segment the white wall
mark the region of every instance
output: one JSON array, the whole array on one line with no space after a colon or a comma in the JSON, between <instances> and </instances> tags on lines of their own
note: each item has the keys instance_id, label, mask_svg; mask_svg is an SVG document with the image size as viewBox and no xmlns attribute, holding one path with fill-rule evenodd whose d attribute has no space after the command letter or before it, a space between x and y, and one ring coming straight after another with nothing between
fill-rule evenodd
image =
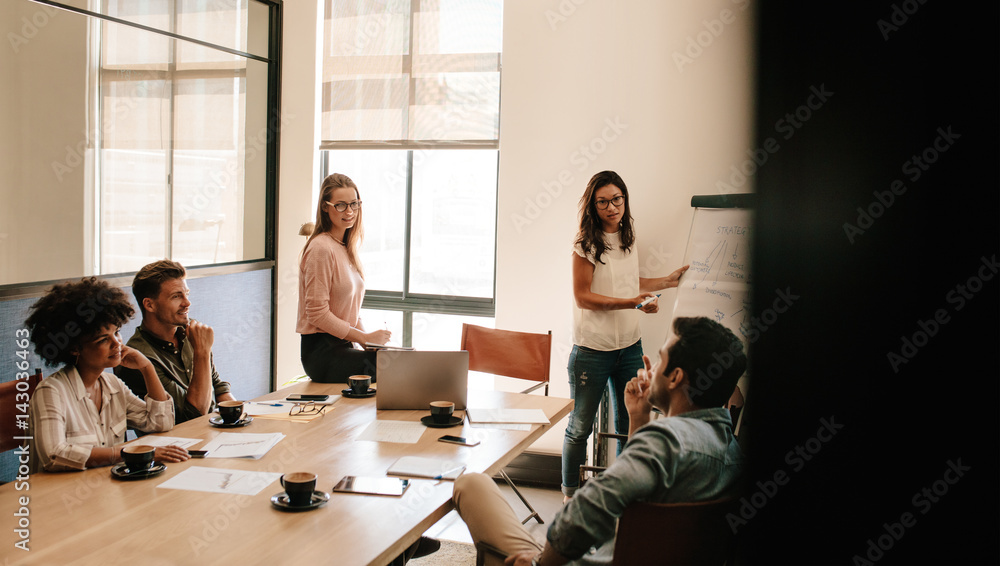
<instances>
[{"instance_id":1,"label":"white wall","mask_svg":"<svg viewBox=\"0 0 1000 566\"><path fill-rule=\"evenodd\" d=\"M729 180L730 167L743 161L752 141L752 13L745 3L722 0L505 0L498 217L497 328L553 332L552 395L569 397L566 363L572 344L571 246L577 229L577 203L591 175L606 168L619 172L629 189L638 238L639 261L645 277L663 276L681 265L691 219L690 196L716 193L716 182ZM670 321L675 292L666 290L660 300L660 313L643 317L643 350L655 360ZM534 448L559 451L565 422L545 436Z\"/></svg>"},{"instance_id":2,"label":"white wall","mask_svg":"<svg viewBox=\"0 0 1000 566\"><path fill-rule=\"evenodd\" d=\"M283 20L282 86L281 100L282 124L280 142L277 235L277 278L278 282L277 315L277 385L303 373L299 353L300 337L295 331L297 309L298 258L306 238L297 235L301 224L310 221L315 212L311 207L312 194L318 187L318 156L319 82L322 2L318 0L297 0L284 3Z\"/></svg>"}]
</instances>

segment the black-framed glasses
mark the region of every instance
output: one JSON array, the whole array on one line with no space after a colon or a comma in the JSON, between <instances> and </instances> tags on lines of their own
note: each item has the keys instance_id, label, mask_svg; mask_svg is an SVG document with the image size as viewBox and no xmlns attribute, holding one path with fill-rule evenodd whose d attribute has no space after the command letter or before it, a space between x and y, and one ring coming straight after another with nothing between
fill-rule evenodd
<instances>
[{"instance_id":1,"label":"black-framed glasses","mask_svg":"<svg viewBox=\"0 0 1000 566\"><path fill-rule=\"evenodd\" d=\"M318 415L323 416L327 405L323 404L318 404L314 402L309 402L305 403L299 403L292 406L289 412L289 416L303 416Z\"/></svg>"},{"instance_id":2,"label":"black-framed glasses","mask_svg":"<svg viewBox=\"0 0 1000 566\"><path fill-rule=\"evenodd\" d=\"M619 195L609 200L600 199L595 201L595 204L598 209L603 210L607 209L609 204L613 204L616 208L621 207L624 201L624 195Z\"/></svg>"},{"instance_id":3,"label":"black-framed glasses","mask_svg":"<svg viewBox=\"0 0 1000 566\"><path fill-rule=\"evenodd\" d=\"M362 204L362 200L357 200L349 203L339 202L335 204L328 201L325 202L339 212L344 212L349 206L353 210L358 210Z\"/></svg>"}]
</instances>

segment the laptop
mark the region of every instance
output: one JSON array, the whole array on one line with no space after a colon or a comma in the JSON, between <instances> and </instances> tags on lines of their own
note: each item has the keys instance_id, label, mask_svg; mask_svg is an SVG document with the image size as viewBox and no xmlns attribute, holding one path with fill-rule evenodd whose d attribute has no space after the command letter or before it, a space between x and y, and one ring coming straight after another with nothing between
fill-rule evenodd
<instances>
[{"instance_id":1,"label":"laptop","mask_svg":"<svg viewBox=\"0 0 1000 566\"><path fill-rule=\"evenodd\" d=\"M430 402L442 400L455 402L455 410L462 410L466 408L468 381L468 365L469 355L467 351L427 351L381 350L376 353L377 381L376 408L380 410L427 410Z\"/></svg>"}]
</instances>

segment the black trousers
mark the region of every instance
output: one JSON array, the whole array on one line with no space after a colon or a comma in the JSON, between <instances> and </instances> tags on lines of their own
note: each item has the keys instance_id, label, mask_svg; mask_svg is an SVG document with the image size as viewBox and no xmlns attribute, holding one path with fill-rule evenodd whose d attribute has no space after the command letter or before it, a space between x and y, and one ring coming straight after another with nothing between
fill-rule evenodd
<instances>
[{"instance_id":1,"label":"black trousers","mask_svg":"<svg viewBox=\"0 0 1000 566\"><path fill-rule=\"evenodd\" d=\"M370 375L374 384L376 377L376 351L355 349L352 342L323 333L302 334L300 354L303 367L311 380L322 383L348 383L348 378L353 375Z\"/></svg>"}]
</instances>

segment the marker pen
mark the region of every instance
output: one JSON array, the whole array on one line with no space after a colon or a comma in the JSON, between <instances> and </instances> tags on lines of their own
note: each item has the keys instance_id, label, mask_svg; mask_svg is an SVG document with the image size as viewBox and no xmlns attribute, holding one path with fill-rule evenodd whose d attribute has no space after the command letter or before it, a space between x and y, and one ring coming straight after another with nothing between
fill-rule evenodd
<instances>
[{"instance_id":1,"label":"marker pen","mask_svg":"<svg viewBox=\"0 0 1000 566\"><path fill-rule=\"evenodd\" d=\"M641 309L644 306L650 303L660 296L660 294L657 294L654 296L646 299L634 307L637 309Z\"/></svg>"}]
</instances>

